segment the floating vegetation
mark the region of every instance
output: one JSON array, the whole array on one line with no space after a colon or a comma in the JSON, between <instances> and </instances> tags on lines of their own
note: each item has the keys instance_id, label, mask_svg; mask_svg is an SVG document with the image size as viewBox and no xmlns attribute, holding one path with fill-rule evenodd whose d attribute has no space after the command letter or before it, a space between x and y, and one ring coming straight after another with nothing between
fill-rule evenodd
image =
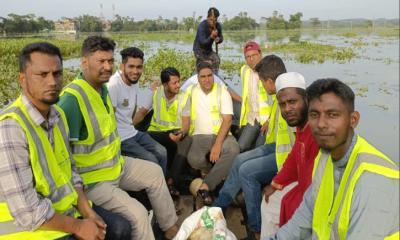
<instances>
[{"instance_id":1,"label":"floating vegetation","mask_svg":"<svg viewBox=\"0 0 400 240\"><path fill-rule=\"evenodd\" d=\"M62 40L55 39L33 38L22 38L18 39L0 39L0 108L8 103L10 99L14 99L20 94L20 90L19 86L17 82L19 70L18 67L18 55L21 50L25 45L30 43L42 41L46 41L54 44L60 48L63 58L66 59L79 56L82 42L78 41ZM71 77L69 72L64 71L64 79L69 81Z\"/></svg>"},{"instance_id":2,"label":"floating vegetation","mask_svg":"<svg viewBox=\"0 0 400 240\"><path fill-rule=\"evenodd\" d=\"M223 60L221 63L221 64L220 68L224 70L224 78L227 79L234 79L234 76L239 74L240 69L244 63L244 61L235 61Z\"/></svg>"},{"instance_id":3,"label":"floating vegetation","mask_svg":"<svg viewBox=\"0 0 400 240\"><path fill-rule=\"evenodd\" d=\"M357 36L357 33L353 32L348 32L344 33L341 35L347 38L353 38Z\"/></svg>"},{"instance_id":4,"label":"floating vegetation","mask_svg":"<svg viewBox=\"0 0 400 240\"><path fill-rule=\"evenodd\" d=\"M169 48L158 49L158 51L146 61L145 66L144 73L142 77L141 83L145 85L152 81L159 78L161 70L167 67L175 67L180 73L182 79L186 79L190 77L195 70L195 60L193 54L186 52L179 51Z\"/></svg>"},{"instance_id":5,"label":"floating vegetation","mask_svg":"<svg viewBox=\"0 0 400 240\"><path fill-rule=\"evenodd\" d=\"M137 41L141 41L145 42L148 41L167 42L171 41L174 42L178 42L180 41L186 43L192 43L194 39L195 35L196 34L186 31L168 31L164 32L150 32L142 33L144 32L136 33L111 33L107 35L115 41L121 43L119 42L123 42L127 41L130 42Z\"/></svg>"},{"instance_id":6,"label":"floating vegetation","mask_svg":"<svg viewBox=\"0 0 400 240\"><path fill-rule=\"evenodd\" d=\"M292 58L297 61L303 63L312 63L314 62L319 63L323 63L327 60L333 60L338 61L342 63L349 61L357 55L351 48L341 48L330 45L314 43L303 41L296 43L289 43L273 45L271 49L267 49L267 51L282 53L287 57Z\"/></svg>"},{"instance_id":7,"label":"floating vegetation","mask_svg":"<svg viewBox=\"0 0 400 240\"><path fill-rule=\"evenodd\" d=\"M366 93L368 92L368 86L363 86L365 87L356 88L355 91L355 95L358 96L362 97L366 97Z\"/></svg>"},{"instance_id":8,"label":"floating vegetation","mask_svg":"<svg viewBox=\"0 0 400 240\"><path fill-rule=\"evenodd\" d=\"M394 94L387 89L381 88L380 88L377 90L387 95L392 95Z\"/></svg>"},{"instance_id":9,"label":"floating vegetation","mask_svg":"<svg viewBox=\"0 0 400 240\"><path fill-rule=\"evenodd\" d=\"M357 47L361 47L366 46L369 44L366 42L364 42L361 38L359 39L358 40L351 43L353 45L351 46Z\"/></svg>"},{"instance_id":10,"label":"floating vegetation","mask_svg":"<svg viewBox=\"0 0 400 240\"><path fill-rule=\"evenodd\" d=\"M369 106L377 107L385 111L388 111L389 109L389 107L385 105L381 104L370 104Z\"/></svg>"}]
</instances>

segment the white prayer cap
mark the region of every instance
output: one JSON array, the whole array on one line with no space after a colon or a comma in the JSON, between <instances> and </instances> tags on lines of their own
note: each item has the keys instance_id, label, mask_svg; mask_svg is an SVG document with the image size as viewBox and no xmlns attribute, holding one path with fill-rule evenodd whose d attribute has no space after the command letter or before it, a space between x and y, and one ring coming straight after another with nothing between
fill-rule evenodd
<instances>
[{"instance_id":1,"label":"white prayer cap","mask_svg":"<svg viewBox=\"0 0 400 240\"><path fill-rule=\"evenodd\" d=\"M284 73L278 76L275 82L276 92L278 92L283 89L285 88L292 87L297 88L306 89L305 79L300 73L294 72L286 72L288 73Z\"/></svg>"}]
</instances>

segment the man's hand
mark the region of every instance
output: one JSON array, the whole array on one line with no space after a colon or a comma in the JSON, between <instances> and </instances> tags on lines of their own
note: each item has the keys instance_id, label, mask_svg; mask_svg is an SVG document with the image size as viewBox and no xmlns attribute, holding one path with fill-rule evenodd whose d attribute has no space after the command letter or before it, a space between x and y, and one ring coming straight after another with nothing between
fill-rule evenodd
<instances>
[{"instance_id":1,"label":"man's hand","mask_svg":"<svg viewBox=\"0 0 400 240\"><path fill-rule=\"evenodd\" d=\"M212 30L211 33L210 38L216 40L217 37L218 39L218 30L216 29Z\"/></svg>"},{"instance_id":2,"label":"man's hand","mask_svg":"<svg viewBox=\"0 0 400 240\"><path fill-rule=\"evenodd\" d=\"M222 146L219 144L215 143L211 149L210 154L210 161L213 163L215 163L219 158L221 152Z\"/></svg>"},{"instance_id":3,"label":"man's hand","mask_svg":"<svg viewBox=\"0 0 400 240\"><path fill-rule=\"evenodd\" d=\"M169 137L172 141L177 142L178 142L182 139L183 135L183 133L181 132L177 132L179 133L169 133Z\"/></svg>"},{"instance_id":4,"label":"man's hand","mask_svg":"<svg viewBox=\"0 0 400 240\"><path fill-rule=\"evenodd\" d=\"M98 227L96 222L92 219L84 219L78 221L76 227L76 231L74 231L74 235L79 239L86 240L103 240L105 237L106 233L105 229L102 229Z\"/></svg>"},{"instance_id":5,"label":"man's hand","mask_svg":"<svg viewBox=\"0 0 400 240\"><path fill-rule=\"evenodd\" d=\"M267 133L268 129L269 121L266 121L262 126L260 130L260 132L263 136L264 135Z\"/></svg>"},{"instance_id":6,"label":"man's hand","mask_svg":"<svg viewBox=\"0 0 400 240\"><path fill-rule=\"evenodd\" d=\"M94 221L99 228L105 231L107 226L103 219L94 211L92 209L92 212L85 218L92 219Z\"/></svg>"},{"instance_id":7,"label":"man's hand","mask_svg":"<svg viewBox=\"0 0 400 240\"><path fill-rule=\"evenodd\" d=\"M269 199L269 198L276 190L275 188L270 185L266 185L268 186L264 187L264 195L266 203L268 203Z\"/></svg>"}]
</instances>

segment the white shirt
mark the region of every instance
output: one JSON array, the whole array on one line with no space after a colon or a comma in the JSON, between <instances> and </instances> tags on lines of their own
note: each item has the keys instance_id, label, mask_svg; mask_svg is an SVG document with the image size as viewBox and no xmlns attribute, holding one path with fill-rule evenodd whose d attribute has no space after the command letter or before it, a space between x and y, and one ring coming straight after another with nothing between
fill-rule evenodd
<instances>
[{"instance_id":1,"label":"white shirt","mask_svg":"<svg viewBox=\"0 0 400 240\"><path fill-rule=\"evenodd\" d=\"M180 89L183 91L184 91L190 86L196 84L198 84L198 74L196 74L187 79L181 87ZM218 76L214 74L213 73L214 78L214 82L220 84L222 86L227 86L227 84Z\"/></svg>"},{"instance_id":2,"label":"white shirt","mask_svg":"<svg viewBox=\"0 0 400 240\"><path fill-rule=\"evenodd\" d=\"M198 88L199 92L199 98L197 102L196 111L196 115L197 117L195 122L193 135L202 134L213 134L211 114L210 107L210 103L212 100L211 94L206 94L201 90L200 85L196 84L195 88ZM232 100L228 92L225 87L222 87L221 92L221 104L220 102L221 110L220 108L221 114L228 114L233 115ZM190 116L190 108L191 104L187 104L185 110L183 114L185 116ZM191 99L187 100L191 102Z\"/></svg>"},{"instance_id":3,"label":"white shirt","mask_svg":"<svg viewBox=\"0 0 400 240\"><path fill-rule=\"evenodd\" d=\"M121 142L136 135L138 131L137 131L133 125L132 116L133 118L135 108L137 104L137 96L139 88L138 84L134 84L128 85L122 79L120 71L116 71L111 77L108 83L108 88L110 97L112 104L115 109L115 113L117 124L117 131L121 138Z\"/></svg>"},{"instance_id":4,"label":"white shirt","mask_svg":"<svg viewBox=\"0 0 400 240\"><path fill-rule=\"evenodd\" d=\"M250 125L254 125L256 119L259 123L260 122L259 115L258 89L258 84L262 84L259 81L259 77L257 73L255 71L251 70L248 82L248 96L249 110L247 120Z\"/></svg>"}]
</instances>

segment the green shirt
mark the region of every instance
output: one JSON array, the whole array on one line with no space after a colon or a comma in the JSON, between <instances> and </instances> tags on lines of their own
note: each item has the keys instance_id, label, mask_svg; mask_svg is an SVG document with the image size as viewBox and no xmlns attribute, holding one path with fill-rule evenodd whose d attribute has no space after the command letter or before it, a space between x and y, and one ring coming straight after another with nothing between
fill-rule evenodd
<instances>
[{"instance_id":1,"label":"green shirt","mask_svg":"<svg viewBox=\"0 0 400 240\"><path fill-rule=\"evenodd\" d=\"M59 102L56 104L64 110L67 120L69 128L70 134L70 141L85 140L88 136L88 131L81 112L78 101L75 96L69 93L64 93L60 98ZM108 90L105 84L102 84L101 97L106 108L108 108L107 104L107 100ZM79 75L78 78L82 78L82 75Z\"/></svg>"}]
</instances>

